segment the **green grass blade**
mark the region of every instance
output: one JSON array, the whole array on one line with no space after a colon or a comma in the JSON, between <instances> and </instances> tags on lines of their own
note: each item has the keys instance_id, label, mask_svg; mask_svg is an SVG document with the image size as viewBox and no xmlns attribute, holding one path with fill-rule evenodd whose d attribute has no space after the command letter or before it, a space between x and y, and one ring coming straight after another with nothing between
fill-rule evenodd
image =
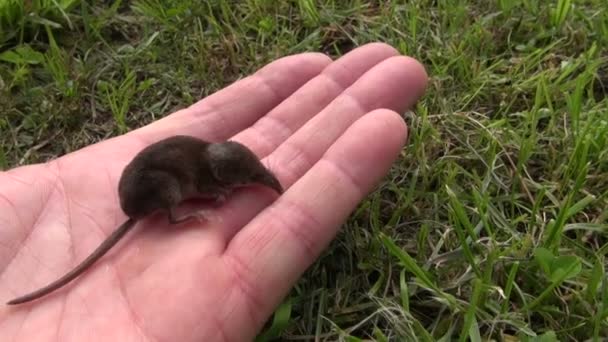
<instances>
[{"instance_id":1,"label":"green grass blade","mask_svg":"<svg viewBox=\"0 0 608 342\"><path fill-rule=\"evenodd\" d=\"M256 338L256 342L270 341L278 338L288 325L290 321L291 317L292 307L292 303L291 299L286 299L275 311L273 321L270 327L263 333Z\"/></svg>"},{"instance_id":2,"label":"green grass blade","mask_svg":"<svg viewBox=\"0 0 608 342\"><path fill-rule=\"evenodd\" d=\"M474 284L473 291L465 316L459 341L463 342L468 340L466 339L470 337L472 341L481 341L481 340L478 328L473 328L478 324L475 324L475 316L477 311L479 299L480 299L484 285L482 279L475 279L473 283Z\"/></svg>"}]
</instances>

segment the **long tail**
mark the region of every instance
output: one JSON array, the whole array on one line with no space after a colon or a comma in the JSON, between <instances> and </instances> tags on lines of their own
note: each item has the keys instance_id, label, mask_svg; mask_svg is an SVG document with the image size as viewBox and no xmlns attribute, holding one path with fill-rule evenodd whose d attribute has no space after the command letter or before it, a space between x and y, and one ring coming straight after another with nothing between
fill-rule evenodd
<instances>
[{"instance_id":1,"label":"long tail","mask_svg":"<svg viewBox=\"0 0 608 342\"><path fill-rule=\"evenodd\" d=\"M101 243L93 253L77 266L69 272L59 279L40 289L7 302L7 305L15 305L35 300L56 290L70 282L81 274L82 272L93 264L111 249L135 224L136 220L130 218L116 229L106 240Z\"/></svg>"}]
</instances>

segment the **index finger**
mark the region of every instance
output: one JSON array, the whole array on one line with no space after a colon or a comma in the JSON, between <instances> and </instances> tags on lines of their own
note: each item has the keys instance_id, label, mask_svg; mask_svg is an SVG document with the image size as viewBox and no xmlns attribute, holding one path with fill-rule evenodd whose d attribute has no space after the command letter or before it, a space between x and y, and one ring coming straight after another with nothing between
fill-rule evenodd
<instances>
[{"instance_id":1,"label":"index finger","mask_svg":"<svg viewBox=\"0 0 608 342\"><path fill-rule=\"evenodd\" d=\"M178 134L189 135L213 141L225 140L251 125L288 97L301 86L321 72L332 61L329 57L320 53L303 53L277 59L251 75L240 80L184 109L178 111L164 118L137 130L132 133L156 139Z\"/></svg>"}]
</instances>

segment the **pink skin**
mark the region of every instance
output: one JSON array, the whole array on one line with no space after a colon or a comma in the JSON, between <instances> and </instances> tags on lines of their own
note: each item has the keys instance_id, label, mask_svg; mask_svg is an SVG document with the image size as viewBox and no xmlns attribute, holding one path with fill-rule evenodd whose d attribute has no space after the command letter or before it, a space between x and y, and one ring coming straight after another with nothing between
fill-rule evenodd
<instances>
[{"instance_id":1,"label":"pink skin","mask_svg":"<svg viewBox=\"0 0 608 342\"><path fill-rule=\"evenodd\" d=\"M280 198L267 188L240 189L229 195L223 206L213 209L214 220L170 226L162 215L143 220L128 236L80 278L51 295L23 306L0 306L0 336L6 341L143 341L251 341L301 275L327 246L349 214L385 175L406 142L407 127L397 113L412 106L424 91L428 77L421 65L384 44L376 43L357 48L336 61L316 52L282 58L243 79L185 109L145 127L70 154L49 163L18 168L0 174L0 297L4 302L38 288L64 274L84 258L126 218L119 209L116 185L123 167L136 152L151 142L174 134L188 134L211 140L234 139L250 147L277 176L287 191Z\"/></svg>"}]
</instances>

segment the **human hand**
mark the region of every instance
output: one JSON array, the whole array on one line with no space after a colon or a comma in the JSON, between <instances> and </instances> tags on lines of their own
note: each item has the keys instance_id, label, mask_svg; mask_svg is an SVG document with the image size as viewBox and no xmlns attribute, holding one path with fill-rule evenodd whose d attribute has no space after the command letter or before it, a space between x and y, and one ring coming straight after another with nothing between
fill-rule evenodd
<instances>
[{"instance_id":1,"label":"human hand","mask_svg":"<svg viewBox=\"0 0 608 342\"><path fill-rule=\"evenodd\" d=\"M387 172L406 140L407 126L396 112L411 107L423 93L427 78L423 68L413 59L401 56L390 46L376 43L357 48L334 62L322 54L308 53L283 58L195 104L147 126L43 164L22 167L0 173L0 297L5 301L35 290L61 276L82 260L126 218L118 206L117 183L123 168L140 149L157 140L175 134L191 135L212 141L234 139L250 147L277 176L287 191L278 198L265 189L249 188L235 192L213 213L222 220L207 223L191 222L174 227L159 217L144 220L120 243L75 281L38 301L0 309L0 336L7 340L71 340L238 341L251 341L298 279L327 246L352 210Z\"/></svg>"}]
</instances>

